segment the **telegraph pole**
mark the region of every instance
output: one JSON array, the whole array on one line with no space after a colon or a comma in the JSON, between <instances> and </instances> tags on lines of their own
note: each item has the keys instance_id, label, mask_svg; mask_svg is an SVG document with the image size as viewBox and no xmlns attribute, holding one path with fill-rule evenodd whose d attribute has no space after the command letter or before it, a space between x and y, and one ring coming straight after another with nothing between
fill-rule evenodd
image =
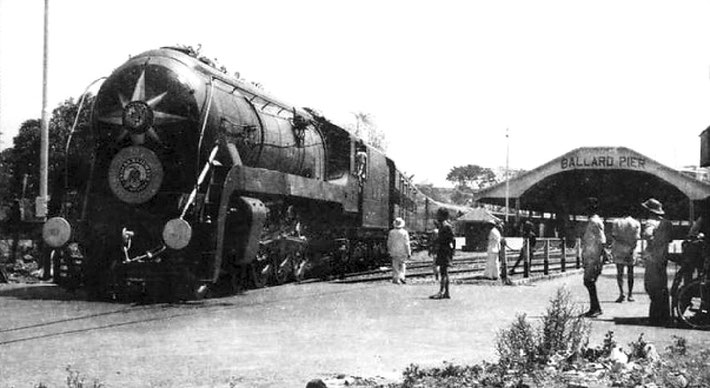
<instances>
[{"instance_id":1,"label":"telegraph pole","mask_svg":"<svg viewBox=\"0 0 710 388\"><path fill-rule=\"evenodd\" d=\"M38 219L45 219L47 214L48 188L48 161L49 139L49 122L48 99L48 44L49 0L44 0L44 41L43 64L43 92L41 122L40 135L40 170L39 195L36 200L35 207L35 214Z\"/></svg>"},{"instance_id":2,"label":"telegraph pole","mask_svg":"<svg viewBox=\"0 0 710 388\"><path fill-rule=\"evenodd\" d=\"M506 225L508 225L509 217L509 130L510 129L506 128L506 159L505 180L506 184L505 195L505 219Z\"/></svg>"}]
</instances>

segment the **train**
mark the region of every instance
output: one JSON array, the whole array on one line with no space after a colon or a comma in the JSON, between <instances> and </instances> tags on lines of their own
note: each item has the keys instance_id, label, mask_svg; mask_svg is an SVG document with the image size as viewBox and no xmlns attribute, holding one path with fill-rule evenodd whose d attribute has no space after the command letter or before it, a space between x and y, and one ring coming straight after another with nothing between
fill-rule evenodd
<instances>
[{"instance_id":1,"label":"train","mask_svg":"<svg viewBox=\"0 0 710 388\"><path fill-rule=\"evenodd\" d=\"M292 106L268 94L259 87L217 68L214 63L184 47L163 47L131 57L107 77L96 94L90 116L90 150L80 162L80 189L62 194L65 205L44 224L42 235L53 264L55 282L68 289L84 288L95 298L148 296L152 298L188 300L211 295L233 294L245 289L316 277L327 277L382 265L386 259L386 232L396 217L402 217L415 239L433 228L434 213L442 206L457 214L461 208L437 202L423 194L389 157L314 110Z\"/></svg>"}]
</instances>

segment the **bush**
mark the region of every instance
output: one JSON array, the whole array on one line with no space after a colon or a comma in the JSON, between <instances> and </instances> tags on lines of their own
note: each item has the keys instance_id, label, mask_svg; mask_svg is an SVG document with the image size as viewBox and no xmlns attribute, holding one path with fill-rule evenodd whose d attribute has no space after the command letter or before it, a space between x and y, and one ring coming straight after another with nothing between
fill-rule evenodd
<instances>
[{"instance_id":1,"label":"bush","mask_svg":"<svg viewBox=\"0 0 710 388\"><path fill-rule=\"evenodd\" d=\"M582 352L584 358L589 361L596 361L600 359L609 357L613 348L618 344L614 338L614 332L610 330L605 335L605 337L601 346L597 346L593 348L585 347ZM642 345L641 350L642 354L646 354L645 353ZM638 340L642 341L643 332ZM631 342L630 345L633 349L635 345Z\"/></svg>"},{"instance_id":2,"label":"bush","mask_svg":"<svg viewBox=\"0 0 710 388\"><path fill-rule=\"evenodd\" d=\"M646 346L649 344L643 339L644 333L641 333L638 339L629 343L629 349L630 347L629 355L629 359L642 359L646 357Z\"/></svg>"},{"instance_id":3,"label":"bush","mask_svg":"<svg viewBox=\"0 0 710 388\"><path fill-rule=\"evenodd\" d=\"M538 336L532 325L527 320L525 314L517 314L515 320L508 329L503 329L497 334L496 349L499 355L499 363L505 368L510 368L527 370L531 370L535 365L537 360Z\"/></svg>"},{"instance_id":4,"label":"bush","mask_svg":"<svg viewBox=\"0 0 710 388\"><path fill-rule=\"evenodd\" d=\"M588 322L580 316L580 311L573 303L570 292L564 288L559 288L542 318L542 322L540 342L538 347L541 358L546 362L553 356L558 355L566 359L579 353L583 346L586 346L591 326Z\"/></svg>"},{"instance_id":5,"label":"bush","mask_svg":"<svg viewBox=\"0 0 710 388\"><path fill-rule=\"evenodd\" d=\"M94 379L91 383L87 383L85 377L78 371L74 370L71 366L67 366L65 370L67 371L66 384L66 388L104 388L105 386L103 383L96 379ZM48 388L48 386L41 382L34 387L37 388Z\"/></svg>"},{"instance_id":6,"label":"bush","mask_svg":"<svg viewBox=\"0 0 710 388\"><path fill-rule=\"evenodd\" d=\"M667 349L671 354L678 355L682 356L687 354L687 340L683 337L672 335L674 342L673 344L667 347Z\"/></svg>"},{"instance_id":7,"label":"bush","mask_svg":"<svg viewBox=\"0 0 710 388\"><path fill-rule=\"evenodd\" d=\"M541 323L540 327L535 327L527 321L525 315L518 315L509 328L501 330L498 334L496 344L496 349L499 355L499 363L506 368L519 368L529 372L539 365L544 365L553 360L567 360L580 353L583 347L587 345L590 328L590 324L581 317L579 309L574 305L569 291L561 287L557 291L545 313L541 318Z\"/></svg>"}]
</instances>

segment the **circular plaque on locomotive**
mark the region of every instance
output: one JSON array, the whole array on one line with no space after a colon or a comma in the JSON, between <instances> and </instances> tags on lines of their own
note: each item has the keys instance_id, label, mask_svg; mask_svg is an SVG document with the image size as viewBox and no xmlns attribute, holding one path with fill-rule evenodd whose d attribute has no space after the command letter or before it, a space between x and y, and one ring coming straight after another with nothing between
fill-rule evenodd
<instances>
[{"instance_id":1,"label":"circular plaque on locomotive","mask_svg":"<svg viewBox=\"0 0 710 388\"><path fill-rule=\"evenodd\" d=\"M163 168L158 158L154 152L144 147L138 146L130 146L119 151L114 157L109 167L108 174L109 185L114 195L122 201L132 204L140 204L149 201L159 190L161 186L163 178Z\"/></svg>"}]
</instances>

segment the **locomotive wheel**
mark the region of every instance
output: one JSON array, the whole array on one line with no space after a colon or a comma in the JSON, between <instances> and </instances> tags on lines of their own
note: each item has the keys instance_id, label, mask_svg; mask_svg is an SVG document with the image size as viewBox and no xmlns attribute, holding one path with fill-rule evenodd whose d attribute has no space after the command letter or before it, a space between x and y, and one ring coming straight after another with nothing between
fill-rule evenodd
<instances>
[{"instance_id":1,"label":"locomotive wheel","mask_svg":"<svg viewBox=\"0 0 710 388\"><path fill-rule=\"evenodd\" d=\"M304 280L307 260L304 254L299 251L294 255L292 267L293 269L293 279L297 282Z\"/></svg>"},{"instance_id":2,"label":"locomotive wheel","mask_svg":"<svg viewBox=\"0 0 710 388\"><path fill-rule=\"evenodd\" d=\"M351 271L356 270L354 271L366 269L367 265L367 245L362 241L358 241L353 247L350 253L350 258L349 262L356 268L350 268Z\"/></svg>"},{"instance_id":3,"label":"locomotive wheel","mask_svg":"<svg viewBox=\"0 0 710 388\"><path fill-rule=\"evenodd\" d=\"M250 270L251 265L237 265L236 272L232 274L231 279L231 284L233 293L241 293L247 290L250 283L250 279L251 275Z\"/></svg>"},{"instance_id":4,"label":"locomotive wheel","mask_svg":"<svg viewBox=\"0 0 710 388\"><path fill-rule=\"evenodd\" d=\"M73 292L81 286L82 278L81 268L83 260L83 256L78 252L74 254L69 252L68 248L64 247L51 250L49 259L52 269L53 282L68 291Z\"/></svg>"},{"instance_id":5,"label":"locomotive wheel","mask_svg":"<svg viewBox=\"0 0 710 388\"><path fill-rule=\"evenodd\" d=\"M376 262L376 266L381 264L386 263L387 254L386 247L386 243L382 241L378 241L373 244L372 249L373 260Z\"/></svg>"},{"instance_id":6,"label":"locomotive wheel","mask_svg":"<svg viewBox=\"0 0 710 388\"><path fill-rule=\"evenodd\" d=\"M273 266L269 256L269 250L262 246L253 262L248 265L252 284L256 288L261 288L269 284L273 277Z\"/></svg>"},{"instance_id":7,"label":"locomotive wheel","mask_svg":"<svg viewBox=\"0 0 710 388\"><path fill-rule=\"evenodd\" d=\"M283 284L289 281L293 272L294 258L294 253L290 252L284 256L280 257L274 256L274 279L276 284L279 285Z\"/></svg>"},{"instance_id":8,"label":"locomotive wheel","mask_svg":"<svg viewBox=\"0 0 710 388\"><path fill-rule=\"evenodd\" d=\"M710 329L710 283L702 284L698 278L681 288L678 293L678 302L676 308L677 315L682 322L691 328L707 330Z\"/></svg>"}]
</instances>

